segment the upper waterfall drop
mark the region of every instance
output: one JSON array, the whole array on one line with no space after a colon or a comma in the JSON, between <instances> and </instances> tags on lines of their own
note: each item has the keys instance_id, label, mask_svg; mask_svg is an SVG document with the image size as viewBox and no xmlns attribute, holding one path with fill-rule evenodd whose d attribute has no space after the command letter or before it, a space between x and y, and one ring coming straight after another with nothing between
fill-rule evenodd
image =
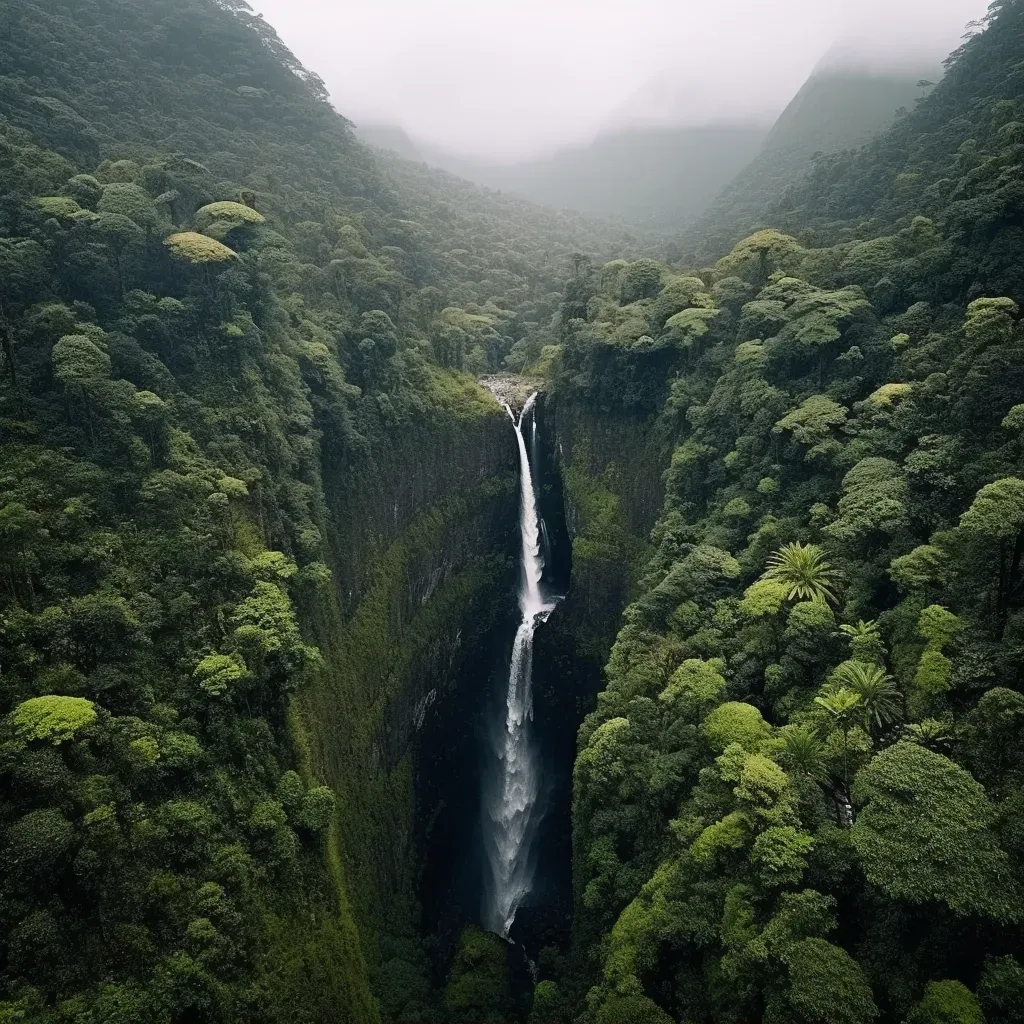
<instances>
[{"instance_id":1,"label":"upper waterfall drop","mask_svg":"<svg viewBox=\"0 0 1024 1024\"><path fill-rule=\"evenodd\" d=\"M537 802L540 789L540 769L531 729L533 715L532 692L533 639L536 630L556 606L559 598L543 593L542 531L533 480L533 468L523 429L525 420L534 410L537 392L531 395L517 418L505 404L516 434L520 461L520 502L521 572L518 598L522 618L513 642L506 699L504 729L496 728L492 743L498 777L485 797L485 840L492 877L483 908L484 926L507 938L520 904L530 890L532 879L530 846L537 824ZM536 449L537 424L533 417L530 449Z\"/></svg>"}]
</instances>

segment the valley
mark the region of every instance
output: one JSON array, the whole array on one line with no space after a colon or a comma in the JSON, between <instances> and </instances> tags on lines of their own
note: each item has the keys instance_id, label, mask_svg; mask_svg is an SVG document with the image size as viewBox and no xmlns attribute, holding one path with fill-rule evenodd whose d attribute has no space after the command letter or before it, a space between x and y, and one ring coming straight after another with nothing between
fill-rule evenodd
<instances>
[{"instance_id":1,"label":"valley","mask_svg":"<svg viewBox=\"0 0 1024 1024\"><path fill-rule=\"evenodd\" d=\"M1024 190L1024 4L997 0L935 76L820 66L776 123L629 129L501 173L426 163L416 141L389 128L361 136L270 25L240 0L21 0L0 11L0 908L0 1020L52 1024L514 1024L1016 1024L1024 998L1024 788Z\"/></svg>"}]
</instances>

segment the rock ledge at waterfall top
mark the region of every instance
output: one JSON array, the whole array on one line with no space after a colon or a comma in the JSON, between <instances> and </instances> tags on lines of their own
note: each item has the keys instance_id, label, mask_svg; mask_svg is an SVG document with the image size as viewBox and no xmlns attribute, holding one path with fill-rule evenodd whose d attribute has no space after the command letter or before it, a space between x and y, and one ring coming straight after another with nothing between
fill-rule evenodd
<instances>
[{"instance_id":1,"label":"rock ledge at waterfall top","mask_svg":"<svg viewBox=\"0 0 1024 1024\"><path fill-rule=\"evenodd\" d=\"M546 383L542 378L511 374L482 375L479 380L480 385L492 393L498 401L508 405L514 411L520 411L532 393L546 390Z\"/></svg>"}]
</instances>

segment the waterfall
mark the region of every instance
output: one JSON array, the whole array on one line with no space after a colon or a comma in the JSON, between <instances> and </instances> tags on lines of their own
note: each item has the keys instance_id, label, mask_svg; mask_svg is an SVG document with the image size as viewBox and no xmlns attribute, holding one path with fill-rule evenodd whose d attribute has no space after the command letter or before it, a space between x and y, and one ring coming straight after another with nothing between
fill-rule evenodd
<instances>
[{"instance_id":1,"label":"waterfall","mask_svg":"<svg viewBox=\"0 0 1024 1024\"><path fill-rule=\"evenodd\" d=\"M531 731L533 714L532 693L532 665L534 632L556 606L557 598L543 594L542 581L544 563L541 551L542 524L539 515L533 481L533 468L523 430L524 422L533 409L538 395L532 394L517 419L506 404L516 434L520 461L520 501L521 573L518 599L522 617L512 647L503 729L498 726L491 742L497 775L485 797L485 840L492 878L483 909L485 927L507 938L518 908L532 886L530 846L537 823L537 802L540 786L540 769ZM536 453L537 425L533 418L530 448Z\"/></svg>"}]
</instances>

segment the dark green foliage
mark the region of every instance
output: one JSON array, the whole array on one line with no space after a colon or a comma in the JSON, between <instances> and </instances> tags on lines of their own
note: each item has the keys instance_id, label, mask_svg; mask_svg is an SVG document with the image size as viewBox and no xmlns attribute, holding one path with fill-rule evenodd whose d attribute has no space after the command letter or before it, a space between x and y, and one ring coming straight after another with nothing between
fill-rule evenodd
<instances>
[{"instance_id":1,"label":"dark green foliage","mask_svg":"<svg viewBox=\"0 0 1024 1024\"><path fill-rule=\"evenodd\" d=\"M480 598L504 572L503 553L487 550L508 499L503 448L480 440L508 429L500 407L461 371L534 363L548 342L571 241L553 242L568 221L416 172L402 199L309 74L243 2L9 4L0 11L0 615L0 848L0 1016L51 1021L375 1021L380 1016L368 977L389 985L381 955L404 993L394 1012L432 1013L428 960L413 938L395 954L386 931L407 936L415 920L397 835L408 836L413 811L408 735L379 757L390 717L410 721L411 680L469 615L485 631L492 611ZM441 487L413 482L405 465L463 468ZM620 238L582 225L582 244L614 254ZM379 909L402 898L411 906L384 919ZM421 602L435 559L445 565Z\"/></svg>"},{"instance_id":2,"label":"dark green foliage","mask_svg":"<svg viewBox=\"0 0 1024 1024\"><path fill-rule=\"evenodd\" d=\"M1021 4L995 3L983 32L968 40L934 93L878 142L859 153L824 159L785 199L793 213L776 221L800 233L760 230L696 276L664 266L658 293L623 286L630 264L617 260L590 274L585 316L572 281L555 384L560 399L620 413L642 407L650 435L666 445L663 513L652 534L653 550L606 666L606 687L580 731L574 784L575 984L592 1017L641 994L678 1021L846 1021L1015 1020L1023 937L1020 720L1024 703L1024 529L1019 411L1024 369L1018 229Z\"/></svg>"},{"instance_id":3,"label":"dark green foliage","mask_svg":"<svg viewBox=\"0 0 1024 1024\"><path fill-rule=\"evenodd\" d=\"M509 1019L512 1009L506 945L499 937L469 926L461 934L443 997L449 1020L469 1024L498 1024Z\"/></svg>"},{"instance_id":4,"label":"dark green foliage","mask_svg":"<svg viewBox=\"0 0 1024 1024\"><path fill-rule=\"evenodd\" d=\"M0 18L0 487L0 1017L45 1021L260 1022L401 1019L504 1020L517 1014L505 943L472 928L462 935L442 994L430 990L431 963L417 933L409 842L420 696L412 684L488 629L505 558L486 546L509 509L507 420L465 372L535 369L549 376L568 444L564 470L581 607L580 657L604 658L611 610L633 595L607 664L606 689L581 727L574 779L574 950L548 957L532 1016L600 1024L748 1021L842 1024L1017 1021L1022 998L1024 627L1024 337L1020 324L1020 2L1000 1L929 99L865 152L823 159L778 207L783 228L756 231L712 266L694 271L644 259L634 240L401 161L374 161L325 101L322 87L242 3L47 0L3 9Z\"/></svg>"},{"instance_id":5,"label":"dark green foliage","mask_svg":"<svg viewBox=\"0 0 1024 1024\"><path fill-rule=\"evenodd\" d=\"M991 829L992 812L981 787L952 761L917 744L901 743L882 752L856 777L854 799L863 805L851 834L869 880L885 892L912 903L944 902L956 913L988 915L1000 919L1019 917L1019 893L1009 874L1009 865Z\"/></svg>"}]
</instances>

